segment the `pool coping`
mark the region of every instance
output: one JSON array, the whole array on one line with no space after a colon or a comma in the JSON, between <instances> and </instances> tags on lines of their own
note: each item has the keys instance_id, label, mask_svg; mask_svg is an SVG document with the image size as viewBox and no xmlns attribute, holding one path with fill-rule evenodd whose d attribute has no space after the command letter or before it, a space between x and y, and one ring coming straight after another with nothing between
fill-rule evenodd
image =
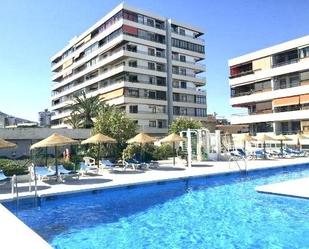
<instances>
[{"instance_id":1,"label":"pool coping","mask_svg":"<svg viewBox=\"0 0 309 249\"><path fill-rule=\"evenodd\" d=\"M89 192L97 190L124 188L131 186L138 186L157 183L167 182L180 180L184 180L201 177L214 176L224 176L233 175L246 174L249 172L254 172L287 168L294 167L309 165L309 162L303 162L297 163L282 165L266 166L267 167L249 169L246 171L232 170L220 172L206 173L194 175L181 176L171 177L164 179L145 180L127 183L111 185L112 186L95 186L81 189L69 190L58 192L37 194L36 198L44 198L48 197L57 196L67 195L81 193ZM0 206L2 202L3 203L12 201L16 200L16 197L12 197L0 200ZM29 199L34 198L34 195L29 195L27 196L19 196L19 200L25 199Z\"/></svg>"},{"instance_id":2,"label":"pool coping","mask_svg":"<svg viewBox=\"0 0 309 249\"><path fill-rule=\"evenodd\" d=\"M11 212L0 203L0 212L1 222L0 226L1 240L1 244L6 248L13 248L34 249L51 249L52 247L39 235L19 219Z\"/></svg>"}]
</instances>

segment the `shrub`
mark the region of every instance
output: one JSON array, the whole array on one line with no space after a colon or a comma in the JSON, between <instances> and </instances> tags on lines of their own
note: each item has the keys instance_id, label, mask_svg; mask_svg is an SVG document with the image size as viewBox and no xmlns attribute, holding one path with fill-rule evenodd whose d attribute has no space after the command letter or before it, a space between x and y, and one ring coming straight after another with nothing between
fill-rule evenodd
<instances>
[{"instance_id":1,"label":"shrub","mask_svg":"<svg viewBox=\"0 0 309 249\"><path fill-rule=\"evenodd\" d=\"M153 158L156 160L162 160L169 159L167 158L173 156L173 150L171 145L167 144L163 144L160 146L155 147L154 151L153 152Z\"/></svg>"},{"instance_id":2,"label":"shrub","mask_svg":"<svg viewBox=\"0 0 309 249\"><path fill-rule=\"evenodd\" d=\"M21 162L7 159L1 159L0 162L0 168L6 176L13 176L14 174L19 175L23 175L28 173L28 164L25 164L25 162ZM23 160L22 160L20 161L25 161Z\"/></svg>"},{"instance_id":3,"label":"shrub","mask_svg":"<svg viewBox=\"0 0 309 249\"><path fill-rule=\"evenodd\" d=\"M134 158L140 161L149 161L153 159L153 153L155 149L154 145L150 144L146 144L142 146L138 144L129 144L125 149L123 152L123 158L126 160Z\"/></svg>"}]
</instances>

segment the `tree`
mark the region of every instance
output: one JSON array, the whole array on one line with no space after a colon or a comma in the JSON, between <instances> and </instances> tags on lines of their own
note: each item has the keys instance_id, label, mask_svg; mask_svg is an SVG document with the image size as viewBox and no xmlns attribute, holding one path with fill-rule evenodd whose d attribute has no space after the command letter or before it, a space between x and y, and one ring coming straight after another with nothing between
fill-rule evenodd
<instances>
[{"instance_id":1,"label":"tree","mask_svg":"<svg viewBox=\"0 0 309 249\"><path fill-rule=\"evenodd\" d=\"M170 133L174 133L179 134L179 132L184 130L191 129L199 129L203 127L203 126L200 121L186 118L184 117L180 117L173 121L170 127L169 132Z\"/></svg>"},{"instance_id":2,"label":"tree","mask_svg":"<svg viewBox=\"0 0 309 249\"><path fill-rule=\"evenodd\" d=\"M71 106L73 115L72 117L71 115L67 122L70 124L78 125L79 128L90 128L94 127L93 117L94 119L98 114L100 110L100 109L104 108L105 104L101 101L99 95L94 96L87 98L85 92L82 92L82 96L74 96L74 102ZM77 117L81 118L80 119L80 122L76 123Z\"/></svg>"},{"instance_id":3,"label":"tree","mask_svg":"<svg viewBox=\"0 0 309 249\"><path fill-rule=\"evenodd\" d=\"M65 123L69 125L74 129L77 129L82 127L82 120L81 116L77 113L78 112L72 111L68 119L66 119Z\"/></svg>"},{"instance_id":4,"label":"tree","mask_svg":"<svg viewBox=\"0 0 309 249\"><path fill-rule=\"evenodd\" d=\"M110 151L114 147L113 155L119 157L126 145L126 141L135 135L137 130L137 124L132 120L125 115L125 113L118 108L114 106L106 106L105 108L101 108L98 113L94 126L93 133L101 133L105 135L109 136L117 140L117 144L113 146L113 145L108 146Z\"/></svg>"}]
</instances>

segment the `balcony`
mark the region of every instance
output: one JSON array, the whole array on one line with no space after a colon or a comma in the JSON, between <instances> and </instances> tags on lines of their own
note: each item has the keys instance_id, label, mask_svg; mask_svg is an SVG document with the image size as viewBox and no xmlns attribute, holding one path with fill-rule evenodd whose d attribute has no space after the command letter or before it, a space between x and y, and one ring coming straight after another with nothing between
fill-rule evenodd
<instances>
[{"instance_id":1,"label":"balcony","mask_svg":"<svg viewBox=\"0 0 309 249\"><path fill-rule=\"evenodd\" d=\"M231 123L234 124L247 124L265 122L285 121L300 120L308 119L309 114L309 110L298 110L296 111L283 112L275 113L268 113L251 115L245 114L235 114L231 116Z\"/></svg>"}]
</instances>

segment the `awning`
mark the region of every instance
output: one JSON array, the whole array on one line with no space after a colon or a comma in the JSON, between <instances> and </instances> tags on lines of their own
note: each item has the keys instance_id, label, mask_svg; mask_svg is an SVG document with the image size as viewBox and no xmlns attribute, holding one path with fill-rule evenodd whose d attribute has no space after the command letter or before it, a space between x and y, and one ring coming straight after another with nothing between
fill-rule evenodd
<instances>
[{"instance_id":1,"label":"awning","mask_svg":"<svg viewBox=\"0 0 309 249\"><path fill-rule=\"evenodd\" d=\"M68 67L73 64L73 58L70 59L63 63L63 69L64 69Z\"/></svg>"},{"instance_id":2,"label":"awning","mask_svg":"<svg viewBox=\"0 0 309 249\"><path fill-rule=\"evenodd\" d=\"M124 32L134 35L138 35L138 29L134 27L126 25L123 25L123 32Z\"/></svg>"},{"instance_id":3,"label":"awning","mask_svg":"<svg viewBox=\"0 0 309 249\"><path fill-rule=\"evenodd\" d=\"M90 34L87 36L75 45L75 47L78 47L82 45L90 40L91 40L91 34Z\"/></svg>"},{"instance_id":4,"label":"awning","mask_svg":"<svg viewBox=\"0 0 309 249\"><path fill-rule=\"evenodd\" d=\"M303 94L305 95L300 95L300 104L302 104L309 103L309 94Z\"/></svg>"},{"instance_id":5,"label":"awning","mask_svg":"<svg viewBox=\"0 0 309 249\"><path fill-rule=\"evenodd\" d=\"M124 88L122 88L106 93L102 94L100 97L100 99L104 101L116 98L124 95Z\"/></svg>"},{"instance_id":6,"label":"awning","mask_svg":"<svg viewBox=\"0 0 309 249\"><path fill-rule=\"evenodd\" d=\"M289 97L283 98L275 99L272 101L273 107L279 107L283 106L298 105L299 103L300 97L298 96L291 96L293 97Z\"/></svg>"}]
</instances>

